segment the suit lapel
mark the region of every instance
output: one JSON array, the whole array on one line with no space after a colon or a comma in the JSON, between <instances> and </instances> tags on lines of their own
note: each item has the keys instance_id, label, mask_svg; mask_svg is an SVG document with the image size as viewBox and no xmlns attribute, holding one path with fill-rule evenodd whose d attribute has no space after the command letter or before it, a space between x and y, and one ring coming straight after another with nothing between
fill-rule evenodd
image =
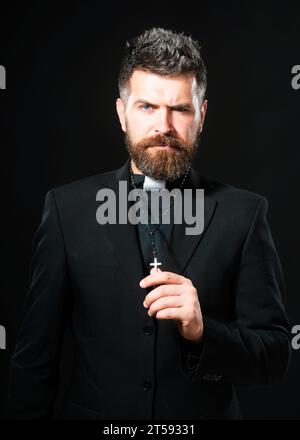
<instances>
[{"instance_id":1,"label":"suit lapel","mask_svg":"<svg viewBox=\"0 0 300 440\"><path fill-rule=\"evenodd\" d=\"M185 229L188 225L184 223L180 224L174 224L173 234L172 253L172 257L168 266L168 270L179 274L183 274L185 270L193 256L193 255L201 241L211 221L216 208L217 203L208 196L204 195L204 224L203 230L201 234L195 235L186 235ZM205 195L205 187L204 189L204 193Z\"/></svg>"},{"instance_id":2,"label":"suit lapel","mask_svg":"<svg viewBox=\"0 0 300 440\"><path fill-rule=\"evenodd\" d=\"M133 288L140 290L139 281L145 277L144 271L142 263L142 258L138 240L136 226L128 222L125 224L118 224L118 211L117 209L117 224L105 224L105 228L107 228L109 238L111 242L120 266L126 275ZM107 173L102 181L103 186L113 189L118 199L119 191L119 181L127 181L127 196L130 189L129 184L129 163L130 159L127 159L126 163L114 173Z\"/></svg>"},{"instance_id":3,"label":"suit lapel","mask_svg":"<svg viewBox=\"0 0 300 440\"><path fill-rule=\"evenodd\" d=\"M166 270L179 274L183 274L193 256L205 233L212 219L218 203L212 198L212 186L207 180L200 176L198 171L194 168L191 168L189 180L188 188L200 189L204 189L204 225L201 234L195 235L186 235L186 227L192 226L185 223L183 218L183 224L174 224L173 229L173 239L171 245L171 251L166 265ZM194 204L196 195L194 190L193 193L193 198Z\"/></svg>"}]
</instances>

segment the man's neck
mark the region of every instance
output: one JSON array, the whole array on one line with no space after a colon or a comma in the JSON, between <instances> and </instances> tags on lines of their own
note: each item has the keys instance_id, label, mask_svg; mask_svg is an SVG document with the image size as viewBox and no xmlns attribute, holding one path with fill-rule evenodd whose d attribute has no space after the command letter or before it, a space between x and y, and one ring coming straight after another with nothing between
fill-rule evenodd
<instances>
[{"instance_id":1,"label":"man's neck","mask_svg":"<svg viewBox=\"0 0 300 440\"><path fill-rule=\"evenodd\" d=\"M143 175L143 174L136 166L133 160L131 158L131 168L133 173L135 174L139 174Z\"/></svg>"}]
</instances>

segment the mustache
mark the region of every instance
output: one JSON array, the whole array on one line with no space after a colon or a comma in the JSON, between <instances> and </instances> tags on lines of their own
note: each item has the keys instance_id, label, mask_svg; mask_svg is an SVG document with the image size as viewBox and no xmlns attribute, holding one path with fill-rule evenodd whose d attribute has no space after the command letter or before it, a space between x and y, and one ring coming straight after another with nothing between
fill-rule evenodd
<instances>
[{"instance_id":1,"label":"mustache","mask_svg":"<svg viewBox=\"0 0 300 440\"><path fill-rule=\"evenodd\" d=\"M179 150L184 148L184 146L181 140L173 136L159 135L149 138L145 139L138 143L138 147L143 148L147 148L157 146L165 146L167 145Z\"/></svg>"}]
</instances>

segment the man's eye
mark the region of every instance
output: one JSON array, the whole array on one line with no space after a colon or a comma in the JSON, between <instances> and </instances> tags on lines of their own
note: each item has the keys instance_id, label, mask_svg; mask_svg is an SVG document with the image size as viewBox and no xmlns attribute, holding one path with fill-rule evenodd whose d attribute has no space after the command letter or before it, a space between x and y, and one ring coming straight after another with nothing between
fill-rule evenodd
<instances>
[{"instance_id":1,"label":"man's eye","mask_svg":"<svg viewBox=\"0 0 300 440\"><path fill-rule=\"evenodd\" d=\"M151 106L147 104L142 104L144 105L140 106L141 109L147 111L151 109Z\"/></svg>"}]
</instances>

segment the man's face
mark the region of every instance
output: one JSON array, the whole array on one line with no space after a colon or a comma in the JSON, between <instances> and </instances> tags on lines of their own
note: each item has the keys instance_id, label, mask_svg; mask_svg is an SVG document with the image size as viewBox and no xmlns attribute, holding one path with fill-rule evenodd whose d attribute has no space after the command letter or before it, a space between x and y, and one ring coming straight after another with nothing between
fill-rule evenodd
<instances>
[{"instance_id":1,"label":"man's face","mask_svg":"<svg viewBox=\"0 0 300 440\"><path fill-rule=\"evenodd\" d=\"M125 102L118 97L117 102L117 109L129 153L133 161L133 171L142 173L156 179L172 181L183 175L187 169L197 150L200 135L204 121L207 104L207 100L201 104L198 87L194 75L180 75L173 77L158 75L136 69L130 79L129 92Z\"/></svg>"}]
</instances>

